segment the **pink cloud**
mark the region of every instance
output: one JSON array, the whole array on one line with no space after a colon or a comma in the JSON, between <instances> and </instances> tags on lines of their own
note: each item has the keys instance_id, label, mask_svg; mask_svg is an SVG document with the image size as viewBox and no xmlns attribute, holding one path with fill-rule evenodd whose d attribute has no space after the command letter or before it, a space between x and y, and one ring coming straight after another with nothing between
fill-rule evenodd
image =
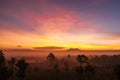
<instances>
[{"instance_id":1,"label":"pink cloud","mask_svg":"<svg viewBox=\"0 0 120 80\"><path fill-rule=\"evenodd\" d=\"M5 12L10 14L6 14L12 17L23 24L25 24L26 27L31 29L32 31L33 29L33 32L43 35L43 34L47 35L45 34L59 34L63 33L62 34L66 33L69 34L70 33L74 34L74 33L76 34L87 31L87 32L92 31L99 31L99 29L98 29L94 26L93 25L91 21L82 20L80 14L79 16L75 14L75 12L70 11L66 10L61 6L56 5L52 5L46 2L46 0L44 1L40 1L34 4L34 1L32 5L32 3L28 3L27 7L23 2L21 3L19 3L19 1L14 2L14 4L20 6L23 4L22 8L21 6L20 8L18 12L16 12L16 13L10 10L7 10L7 12ZM32 6L34 7L32 8L37 8L36 11L30 9L31 7ZM29 29L27 30L26 28L26 31L29 31Z\"/></svg>"},{"instance_id":2,"label":"pink cloud","mask_svg":"<svg viewBox=\"0 0 120 80\"><path fill-rule=\"evenodd\" d=\"M6 15L10 16L22 24L25 24L25 28L27 29L22 28L20 25L16 25L12 23L5 23L5 24L10 27L6 27L7 29L7 30L12 31L25 33L46 36L51 37L57 36L61 36L66 35L64 36L77 35L82 35L82 33L88 33L96 31L99 32L103 30L95 27L91 21L83 20L81 15L76 15L75 12L71 11L69 11L65 9L61 6L56 5L52 5L48 3L45 1L41 1L37 3L36 4L28 3L28 4L25 8L25 5L24 5L21 7L20 8L18 12L16 12L9 10L4 10L6 14ZM38 8L35 11L30 9L30 6L34 6L34 5ZM18 4L16 1L16 6L17 4L21 6L21 5L18 1ZM10 29L11 27L11 30L8 29Z\"/></svg>"}]
</instances>

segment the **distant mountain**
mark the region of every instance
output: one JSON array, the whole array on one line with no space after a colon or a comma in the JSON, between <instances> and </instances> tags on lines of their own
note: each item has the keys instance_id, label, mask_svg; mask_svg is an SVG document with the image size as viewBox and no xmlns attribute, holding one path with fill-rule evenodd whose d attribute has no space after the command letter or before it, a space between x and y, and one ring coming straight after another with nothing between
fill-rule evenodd
<instances>
[{"instance_id":1,"label":"distant mountain","mask_svg":"<svg viewBox=\"0 0 120 80\"><path fill-rule=\"evenodd\" d=\"M82 51L78 48L71 48L65 51L75 52Z\"/></svg>"}]
</instances>

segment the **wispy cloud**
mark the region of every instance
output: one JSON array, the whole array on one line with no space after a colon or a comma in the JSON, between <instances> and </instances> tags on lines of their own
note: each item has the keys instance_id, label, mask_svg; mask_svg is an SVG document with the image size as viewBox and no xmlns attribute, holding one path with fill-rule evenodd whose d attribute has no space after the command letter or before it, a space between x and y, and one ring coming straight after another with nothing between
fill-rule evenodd
<instances>
[{"instance_id":1,"label":"wispy cloud","mask_svg":"<svg viewBox=\"0 0 120 80\"><path fill-rule=\"evenodd\" d=\"M58 5L47 0L40 0L32 1L32 0L28 2L26 1L18 1L11 0L13 1L1 1L0 10L1 8L0 17L0 36L3 38L0 38L0 43L5 49L6 45L9 47L12 45L13 48L16 48L17 45L25 45L21 47L24 48L32 48L32 46L37 49L38 48L42 49L40 48L42 47L35 47L37 46L56 46L71 47L71 45L75 44L76 46L74 47L81 47L76 44L82 45L81 44L99 43L102 44L118 44L120 39L119 38L119 33L113 33L108 31L100 25L103 22L99 22L99 24L95 25L95 23L92 19L90 20L84 19L84 17L86 13L81 15L82 11L77 11L68 9L61 5L60 4ZM101 4L106 2L108 0L92 0L91 2L94 4ZM55 49L60 48L58 47L51 47ZM77 1L74 1L74 3L77 3ZM76 7L79 8L79 6ZM50 47L49 47L50 49L52 48ZM86 3L88 2L83 2ZM65 5L68 6L70 5Z\"/></svg>"}]
</instances>

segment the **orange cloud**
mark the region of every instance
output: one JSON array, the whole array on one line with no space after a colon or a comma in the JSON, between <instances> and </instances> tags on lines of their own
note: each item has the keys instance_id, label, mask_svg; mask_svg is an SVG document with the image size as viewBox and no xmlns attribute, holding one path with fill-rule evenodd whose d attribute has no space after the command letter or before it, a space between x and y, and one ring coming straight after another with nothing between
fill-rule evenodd
<instances>
[{"instance_id":1,"label":"orange cloud","mask_svg":"<svg viewBox=\"0 0 120 80\"><path fill-rule=\"evenodd\" d=\"M47 46L45 47L32 47L35 49L42 51L60 51L64 49L64 47L60 47L52 46Z\"/></svg>"},{"instance_id":2,"label":"orange cloud","mask_svg":"<svg viewBox=\"0 0 120 80\"><path fill-rule=\"evenodd\" d=\"M30 48L40 46L60 46L69 48L71 47L75 48L90 49L105 48L103 49L109 48L111 49L110 45L103 47L94 46L94 44L105 44L103 45L110 44L116 44L115 49L119 49L119 47L117 44L120 43L118 35L115 37L115 35L111 36L112 34L108 36L107 36L105 31L95 26L92 21L84 20L83 19L81 15L76 14L76 12L67 10L65 9L61 6L56 5L52 5L46 2L47 1L43 1L39 0L41 1L37 3L28 3L27 7L23 2L19 3L19 1L16 1L11 4L15 6L19 5L17 6L19 7L15 10L8 9L4 9L1 13L5 15L6 16L7 14L7 20L5 21L1 21L0 28L0 37L1 35L0 42L1 48L18 48L17 45L22 45L22 48ZM91 45L88 44L93 44L93 46ZM116 39L116 40L113 39L117 38Z\"/></svg>"}]
</instances>

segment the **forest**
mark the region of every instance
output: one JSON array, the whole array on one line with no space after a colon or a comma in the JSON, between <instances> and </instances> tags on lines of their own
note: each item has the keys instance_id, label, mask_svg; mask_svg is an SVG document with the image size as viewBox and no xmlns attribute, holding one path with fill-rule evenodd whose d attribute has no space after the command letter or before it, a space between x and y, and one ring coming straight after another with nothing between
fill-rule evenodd
<instances>
[{"instance_id":1,"label":"forest","mask_svg":"<svg viewBox=\"0 0 120 80\"><path fill-rule=\"evenodd\" d=\"M80 54L76 56L72 56L69 54L68 54L64 57L60 57L60 58L54 55L56 54L52 53L48 53L48 56L43 60L38 57L12 57L8 59L5 56L3 51L1 49L0 54L0 80L120 80L120 55L107 55L91 56L87 56L83 54Z\"/></svg>"}]
</instances>

